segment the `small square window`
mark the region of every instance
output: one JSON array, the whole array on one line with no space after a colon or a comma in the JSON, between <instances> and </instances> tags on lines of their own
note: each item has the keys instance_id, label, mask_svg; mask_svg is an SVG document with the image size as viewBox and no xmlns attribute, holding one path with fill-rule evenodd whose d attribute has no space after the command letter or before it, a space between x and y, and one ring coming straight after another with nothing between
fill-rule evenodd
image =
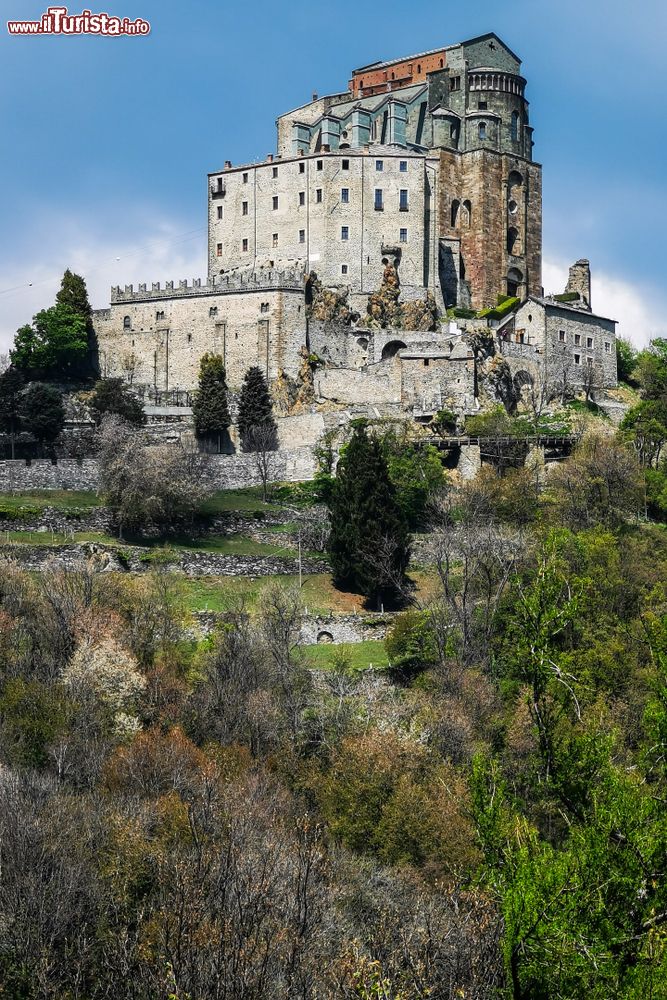
<instances>
[{"instance_id":1,"label":"small square window","mask_svg":"<svg viewBox=\"0 0 667 1000\"><path fill-rule=\"evenodd\" d=\"M248 213L248 201L243 201L242 204L242 215L247 217Z\"/></svg>"},{"instance_id":2,"label":"small square window","mask_svg":"<svg viewBox=\"0 0 667 1000\"><path fill-rule=\"evenodd\" d=\"M303 229L299 230L299 243L305 243L305 231L306 230Z\"/></svg>"},{"instance_id":3,"label":"small square window","mask_svg":"<svg viewBox=\"0 0 667 1000\"><path fill-rule=\"evenodd\" d=\"M305 173L305 163L301 162L299 164L299 173L301 174Z\"/></svg>"},{"instance_id":4,"label":"small square window","mask_svg":"<svg viewBox=\"0 0 667 1000\"><path fill-rule=\"evenodd\" d=\"M268 313L269 311L269 304L268 302L265 302L261 303L260 308L261 313Z\"/></svg>"},{"instance_id":5,"label":"small square window","mask_svg":"<svg viewBox=\"0 0 667 1000\"><path fill-rule=\"evenodd\" d=\"M223 248L223 247L222 243L217 243L216 250L216 254L218 257L222 256Z\"/></svg>"},{"instance_id":6,"label":"small square window","mask_svg":"<svg viewBox=\"0 0 667 1000\"><path fill-rule=\"evenodd\" d=\"M243 252L247 252L249 247L248 246L249 241L245 237L242 241L242 250Z\"/></svg>"},{"instance_id":7,"label":"small square window","mask_svg":"<svg viewBox=\"0 0 667 1000\"><path fill-rule=\"evenodd\" d=\"M376 160L375 163L375 169L378 173L383 171L383 160Z\"/></svg>"},{"instance_id":8,"label":"small square window","mask_svg":"<svg viewBox=\"0 0 667 1000\"><path fill-rule=\"evenodd\" d=\"M566 333L564 330L560 330L559 333L559 342L562 343L566 343L567 339Z\"/></svg>"},{"instance_id":9,"label":"small square window","mask_svg":"<svg viewBox=\"0 0 667 1000\"><path fill-rule=\"evenodd\" d=\"M156 312L156 321L164 320L165 315L164 311L161 310Z\"/></svg>"},{"instance_id":10,"label":"small square window","mask_svg":"<svg viewBox=\"0 0 667 1000\"><path fill-rule=\"evenodd\" d=\"M299 206L304 206L305 204L305 192L301 191L303 192L299 192Z\"/></svg>"},{"instance_id":11,"label":"small square window","mask_svg":"<svg viewBox=\"0 0 667 1000\"><path fill-rule=\"evenodd\" d=\"M478 109L481 110L487 110L488 106L488 104L486 100L479 100L478 103Z\"/></svg>"},{"instance_id":12,"label":"small square window","mask_svg":"<svg viewBox=\"0 0 667 1000\"><path fill-rule=\"evenodd\" d=\"M278 168L279 167L275 166L272 169L272 176L274 179L278 177Z\"/></svg>"},{"instance_id":13,"label":"small square window","mask_svg":"<svg viewBox=\"0 0 667 1000\"><path fill-rule=\"evenodd\" d=\"M574 337L574 342L575 346L580 346L581 344L581 335L579 334L575 334Z\"/></svg>"},{"instance_id":14,"label":"small square window","mask_svg":"<svg viewBox=\"0 0 667 1000\"><path fill-rule=\"evenodd\" d=\"M279 234L276 233L272 234L272 247L275 248L278 246L278 235Z\"/></svg>"},{"instance_id":15,"label":"small square window","mask_svg":"<svg viewBox=\"0 0 667 1000\"><path fill-rule=\"evenodd\" d=\"M350 162L349 159L343 159L342 162L342 170L349 170L349 166Z\"/></svg>"},{"instance_id":16,"label":"small square window","mask_svg":"<svg viewBox=\"0 0 667 1000\"><path fill-rule=\"evenodd\" d=\"M242 176L242 180L244 184L248 183L248 173L246 172L244 172Z\"/></svg>"},{"instance_id":17,"label":"small square window","mask_svg":"<svg viewBox=\"0 0 667 1000\"><path fill-rule=\"evenodd\" d=\"M273 196L272 201L272 206L273 210L278 210L279 200L278 196Z\"/></svg>"},{"instance_id":18,"label":"small square window","mask_svg":"<svg viewBox=\"0 0 667 1000\"><path fill-rule=\"evenodd\" d=\"M399 163L399 168L400 172L407 172L408 168L408 161L402 159Z\"/></svg>"},{"instance_id":19,"label":"small square window","mask_svg":"<svg viewBox=\"0 0 667 1000\"><path fill-rule=\"evenodd\" d=\"M407 228L401 228L399 232L399 242L404 243L408 243L408 232Z\"/></svg>"},{"instance_id":20,"label":"small square window","mask_svg":"<svg viewBox=\"0 0 667 1000\"><path fill-rule=\"evenodd\" d=\"M349 203L349 189L347 188L342 188L341 191L341 202L344 203Z\"/></svg>"},{"instance_id":21,"label":"small square window","mask_svg":"<svg viewBox=\"0 0 667 1000\"><path fill-rule=\"evenodd\" d=\"M349 229L346 225L341 228L341 240L346 242L349 238Z\"/></svg>"},{"instance_id":22,"label":"small square window","mask_svg":"<svg viewBox=\"0 0 667 1000\"><path fill-rule=\"evenodd\" d=\"M217 219L222 221L223 217L223 206L218 206L217 209Z\"/></svg>"},{"instance_id":23,"label":"small square window","mask_svg":"<svg viewBox=\"0 0 667 1000\"><path fill-rule=\"evenodd\" d=\"M348 265L346 264L342 264L341 267L341 274L343 275L347 275L348 273Z\"/></svg>"},{"instance_id":24,"label":"small square window","mask_svg":"<svg viewBox=\"0 0 667 1000\"><path fill-rule=\"evenodd\" d=\"M322 200L322 190L323 189L320 188L316 189L316 202L321 204Z\"/></svg>"},{"instance_id":25,"label":"small square window","mask_svg":"<svg viewBox=\"0 0 667 1000\"><path fill-rule=\"evenodd\" d=\"M581 364L581 355L575 353L574 356L574 364L578 366Z\"/></svg>"},{"instance_id":26,"label":"small square window","mask_svg":"<svg viewBox=\"0 0 667 1000\"><path fill-rule=\"evenodd\" d=\"M588 349L593 349L594 347L594 342L593 337L587 337L587 341L586 345Z\"/></svg>"},{"instance_id":27,"label":"small square window","mask_svg":"<svg viewBox=\"0 0 667 1000\"><path fill-rule=\"evenodd\" d=\"M321 160L317 160L316 165L318 171L321 171L323 168L323 161Z\"/></svg>"}]
</instances>

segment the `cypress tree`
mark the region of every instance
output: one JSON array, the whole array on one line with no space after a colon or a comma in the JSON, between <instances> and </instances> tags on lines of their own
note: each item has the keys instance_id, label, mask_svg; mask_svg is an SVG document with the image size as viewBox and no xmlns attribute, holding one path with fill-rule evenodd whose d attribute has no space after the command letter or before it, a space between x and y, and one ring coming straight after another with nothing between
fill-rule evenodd
<instances>
[{"instance_id":1,"label":"cypress tree","mask_svg":"<svg viewBox=\"0 0 667 1000\"><path fill-rule=\"evenodd\" d=\"M0 427L9 435L11 446L11 459L15 458L15 437L20 428L20 418L22 398L22 394L25 387L25 381L22 372L13 366L9 366L0 376Z\"/></svg>"},{"instance_id":2,"label":"cypress tree","mask_svg":"<svg viewBox=\"0 0 667 1000\"><path fill-rule=\"evenodd\" d=\"M56 303L67 307L72 311L80 315L86 320L87 326L90 325L92 309L89 302L85 280L80 276L67 269L62 278L61 287L56 296Z\"/></svg>"},{"instance_id":3,"label":"cypress tree","mask_svg":"<svg viewBox=\"0 0 667 1000\"><path fill-rule=\"evenodd\" d=\"M336 585L361 592L371 602L379 604L381 600L395 600L398 596L398 586L404 574L409 554L409 541L405 520L397 500L395 490L390 480L381 444L368 436L365 421L358 421L355 426L353 436L339 462L330 500L331 530L328 549Z\"/></svg>"},{"instance_id":4,"label":"cypress tree","mask_svg":"<svg viewBox=\"0 0 667 1000\"><path fill-rule=\"evenodd\" d=\"M252 451L257 450L255 442L257 429L262 428L261 440L266 443L267 435L264 431L272 431L274 448L277 430L272 410L273 406L266 379L260 368L255 365L246 372L239 399L238 420L237 420L243 451Z\"/></svg>"},{"instance_id":5,"label":"cypress tree","mask_svg":"<svg viewBox=\"0 0 667 1000\"><path fill-rule=\"evenodd\" d=\"M217 438L217 447L220 452L221 437L227 430L231 422L227 399L226 375L222 357L219 354L206 354L200 359L200 367L198 389L192 406L197 436L201 438Z\"/></svg>"}]
</instances>

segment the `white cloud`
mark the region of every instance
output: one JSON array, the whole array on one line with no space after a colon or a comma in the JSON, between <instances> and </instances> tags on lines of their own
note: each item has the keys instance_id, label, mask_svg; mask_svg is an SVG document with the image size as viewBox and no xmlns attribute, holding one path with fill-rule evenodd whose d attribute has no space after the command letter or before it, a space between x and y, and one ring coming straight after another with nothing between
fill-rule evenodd
<instances>
[{"instance_id":1,"label":"white cloud","mask_svg":"<svg viewBox=\"0 0 667 1000\"><path fill-rule=\"evenodd\" d=\"M657 289L627 282L593 268L591 283L592 304L595 312L618 321L617 335L628 339L637 347L645 346L653 337L667 336L667 319L656 307L661 297ZM543 283L546 294L562 292L567 282L569 265L561 260L546 258L543 263Z\"/></svg>"},{"instance_id":2,"label":"white cloud","mask_svg":"<svg viewBox=\"0 0 667 1000\"><path fill-rule=\"evenodd\" d=\"M206 277L206 230L202 227L198 230L187 222L163 219L157 222L152 218L144 227L137 218L146 214L124 210L123 217L134 219L133 232L138 237L133 244L119 240L107 232L91 231L83 221L70 218L64 223L62 219L54 219L48 229L53 235L52 245L41 244L40 260L35 264L34 257L22 259L22 253L14 254L10 260L0 261L0 353L11 346L17 328L29 322L36 312L53 304L64 270L68 267L85 277L92 308L103 308L109 305L110 286L144 282L175 280L176 285L183 278Z\"/></svg>"}]
</instances>

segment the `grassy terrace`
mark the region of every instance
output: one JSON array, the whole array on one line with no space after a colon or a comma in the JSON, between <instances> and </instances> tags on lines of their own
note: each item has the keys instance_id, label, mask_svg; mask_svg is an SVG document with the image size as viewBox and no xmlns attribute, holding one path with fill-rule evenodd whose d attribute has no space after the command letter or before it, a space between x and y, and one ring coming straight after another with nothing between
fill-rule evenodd
<instances>
[{"instance_id":1,"label":"grassy terrace","mask_svg":"<svg viewBox=\"0 0 667 1000\"><path fill-rule=\"evenodd\" d=\"M330 643L306 646L303 649L309 666L315 669L325 669L334 665L344 665L351 669L362 670L369 667L380 668L388 666L389 662L383 641L368 640L363 642L337 645Z\"/></svg>"}]
</instances>

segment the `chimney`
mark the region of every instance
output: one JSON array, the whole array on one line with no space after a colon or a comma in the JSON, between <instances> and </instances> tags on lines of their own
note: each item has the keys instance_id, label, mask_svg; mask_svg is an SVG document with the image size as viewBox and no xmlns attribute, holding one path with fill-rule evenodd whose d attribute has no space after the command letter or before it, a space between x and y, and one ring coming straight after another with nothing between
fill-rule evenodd
<instances>
[{"instance_id":1,"label":"chimney","mask_svg":"<svg viewBox=\"0 0 667 1000\"><path fill-rule=\"evenodd\" d=\"M231 169L232 165L232 163L230 160L226 160L224 164L224 168L227 169Z\"/></svg>"}]
</instances>

